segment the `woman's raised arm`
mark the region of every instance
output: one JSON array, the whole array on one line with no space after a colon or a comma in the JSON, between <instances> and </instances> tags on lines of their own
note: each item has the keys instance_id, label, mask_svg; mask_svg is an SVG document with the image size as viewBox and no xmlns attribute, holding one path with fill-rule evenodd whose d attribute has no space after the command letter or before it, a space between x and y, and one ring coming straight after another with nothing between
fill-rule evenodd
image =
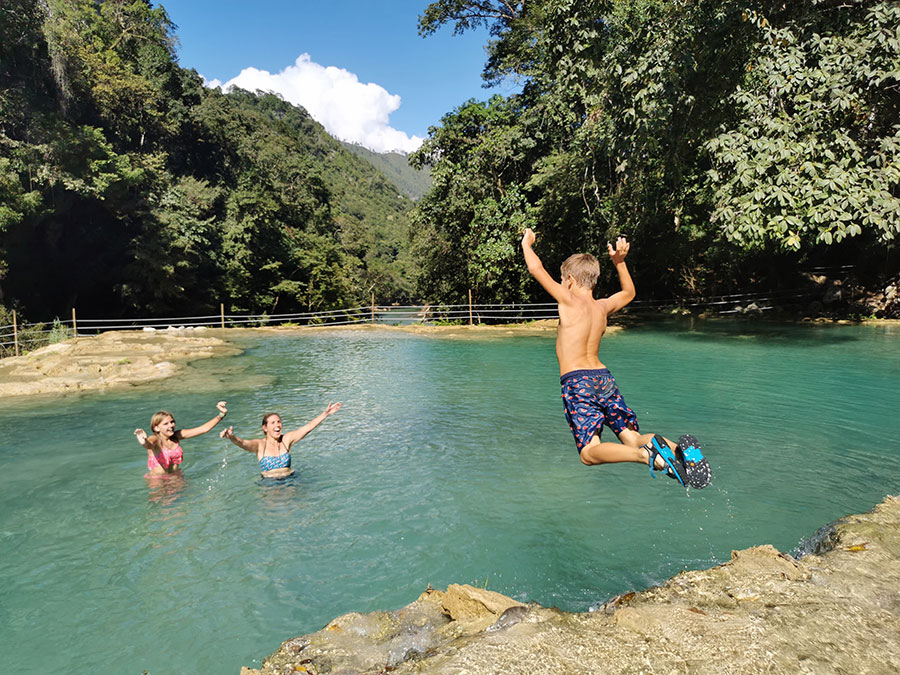
<instances>
[{"instance_id":1,"label":"woman's raised arm","mask_svg":"<svg viewBox=\"0 0 900 675\"><path fill-rule=\"evenodd\" d=\"M155 445L148 437L145 431L139 428L134 431L134 434L136 438L138 443L143 447L148 450L155 450ZM156 438L154 435L152 438Z\"/></svg>"},{"instance_id":2,"label":"woman's raised arm","mask_svg":"<svg viewBox=\"0 0 900 675\"><path fill-rule=\"evenodd\" d=\"M237 446L249 452L257 453L260 439L242 439L233 433L233 426L228 427L220 432L220 438L224 438L229 440Z\"/></svg>"},{"instance_id":3,"label":"woman's raised arm","mask_svg":"<svg viewBox=\"0 0 900 675\"><path fill-rule=\"evenodd\" d=\"M312 420L298 429L284 434L284 441L288 448L297 441L303 438L325 420L329 416L337 412L342 406L341 402L336 403L330 402L325 410Z\"/></svg>"},{"instance_id":4,"label":"woman's raised arm","mask_svg":"<svg viewBox=\"0 0 900 675\"><path fill-rule=\"evenodd\" d=\"M216 406L220 412L216 416L204 424L194 428L180 430L176 432L178 439L186 439L198 436L206 433L210 431L227 415L226 401L219 401Z\"/></svg>"}]
</instances>

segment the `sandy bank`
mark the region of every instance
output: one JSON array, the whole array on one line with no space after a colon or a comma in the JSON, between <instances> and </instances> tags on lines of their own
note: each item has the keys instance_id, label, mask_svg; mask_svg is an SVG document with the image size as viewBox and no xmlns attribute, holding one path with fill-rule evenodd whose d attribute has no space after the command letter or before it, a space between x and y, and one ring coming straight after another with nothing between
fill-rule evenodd
<instances>
[{"instance_id":1,"label":"sandy bank","mask_svg":"<svg viewBox=\"0 0 900 675\"><path fill-rule=\"evenodd\" d=\"M247 329L258 332L294 333L299 334L320 331L338 331L345 332L368 331L389 331L439 337L464 338L499 337L517 335L545 335L555 333L559 321L546 319L524 323L492 325L479 324L471 325L464 324L458 325L412 324L405 325L365 324L353 324L338 326L304 326L300 327L276 326ZM608 326L607 334L620 330L620 326Z\"/></svg>"},{"instance_id":2,"label":"sandy bank","mask_svg":"<svg viewBox=\"0 0 900 675\"><path fill-rule=\"evenodd\" d=\"M270 675L299 672L317 675L391 672L395 675L418 673L551 673L555 674L612 673L900 673L900 498L889 497L869 514L849 516L823 531L815 553L797 560L766 545L732 553L731 561L707 570L683 572L661 586L615 598L593 613L568 613L534 604L524 605L502 595L466 586L451 585L446 591L427 590L416 601L397 611L342 615L317 632L288 640L256 670L242 668L242 675Z\"/></svg>"},{"instance_id":3,"label":"sandy bank","mask_svg":"<svg viewBox=\"0 0 900 675\"><path fill-rule=\"evenodd\" d=\"M170 377L182 371L186 364L194 360L240 353L239 350L222 339L203 332L172 332L158 331L151 333L132 331L115 331L94 336L74 338L39 349L22 356L0 359L0 397L73 392L135 386Z\"/></svg>"}]
</instances>

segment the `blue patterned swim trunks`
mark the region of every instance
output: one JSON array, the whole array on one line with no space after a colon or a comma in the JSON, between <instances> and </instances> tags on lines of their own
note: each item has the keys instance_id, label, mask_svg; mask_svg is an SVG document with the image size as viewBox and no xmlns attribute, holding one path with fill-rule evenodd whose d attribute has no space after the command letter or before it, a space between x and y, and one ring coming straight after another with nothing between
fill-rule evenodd
<instances>
[{"instance_id":1,"label":"blue patterned swim trunks","mask_svg":"<svg viewBox=\"0 0 900 675\"><path fill-rule=\"evenodd\" d=\"M624 401L609 370L604 368L598 369L570 371L560 378L565 414L576 443L579 453L591 440L595 433L599 436L605 423L617 434L627 428L638 431L639 429L635 413Z\"/></svg>"}]
</instances>

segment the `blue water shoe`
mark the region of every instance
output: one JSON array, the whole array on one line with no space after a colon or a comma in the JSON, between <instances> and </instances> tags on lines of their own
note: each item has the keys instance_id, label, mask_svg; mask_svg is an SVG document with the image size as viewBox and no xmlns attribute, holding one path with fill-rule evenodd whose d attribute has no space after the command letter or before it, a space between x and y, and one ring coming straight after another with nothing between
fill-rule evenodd
<instances>
[{"instance_id":1,"label":"blue water shoe","mask_svg":"<svg viewBox=\"0 0 900 675\"><path fill-rule=\"evenodd\" d=\"M643 447L649 450L649 463L651 476L655 477L654 471L664 471L667 476L676 480L683 486L686 484L687 476L683 462L673 452L663 437L657 434L652 438L651 442ZM659 455L667 465L664 469L655 469L655 459Z\"/></svg>"},{"instance_id":2,"label":"blue water shoe","mask_svg":"<svg viewBox=\"0 0 900 675\"><path fill-rule=\"evenodd\" d=\"M684 434L679 440L675 453L676 457L680 460L686 474L687 484L696 489L701 489L709 485L711 481L711 471L709 463L702 453L701 446L695 437L689 434Z\"/></svg>"}]
</instances>

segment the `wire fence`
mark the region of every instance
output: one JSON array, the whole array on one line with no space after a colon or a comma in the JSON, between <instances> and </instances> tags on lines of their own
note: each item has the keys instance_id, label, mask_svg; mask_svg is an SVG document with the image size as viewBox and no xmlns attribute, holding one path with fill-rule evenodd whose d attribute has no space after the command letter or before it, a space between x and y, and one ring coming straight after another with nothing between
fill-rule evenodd
<instances>
[{"instance_id":1,"label":"wire fence","mask_svg":"<svg viewBox=\"0 0 900 675\"><path fill-rule=\"evenodd\" d=\"M0 327L0 356L16 355L78 335L90 335L116 330L174 331L210 328L275 326L321 327L365 324L390 325L491 324L518 323L558 318L557 305L552 303L527 303L392 305L371 305L324 311L274 314L226 314L223 306L219 314L183 317L89 319L78 318L73 308L71 319L48 322L18 323L13 312L13 324ZM719 295L700 299L639 300L631 302L626 311L633 314L668 311L678 308L694 311L702 310L721 315L762 312L808 305L821 297L821 291L793 289L773 292Z\"/></svg>"},{"instance_id":2,"label":"wire fence","mask_svg":"<svg viewBox=\"0 0 900 675\"><path fill-rule=\"evenodd\" d=\"M14 323L0 327L0 356L16 355L78 335L90 335L116 330L175 331L215 328L282 326L320 327L369 324L392 325L433 324L473 324L523 322L557 318L556 303L521 304L517 303L498 304L372 305L324 311L271 314L226 314L223 309L219 314L179 317L144 317L101 319L79 318L74 309L70 320L55 319L51 322L35 322L17 323L13 312Z\"/></svg>"}]
</instances>

